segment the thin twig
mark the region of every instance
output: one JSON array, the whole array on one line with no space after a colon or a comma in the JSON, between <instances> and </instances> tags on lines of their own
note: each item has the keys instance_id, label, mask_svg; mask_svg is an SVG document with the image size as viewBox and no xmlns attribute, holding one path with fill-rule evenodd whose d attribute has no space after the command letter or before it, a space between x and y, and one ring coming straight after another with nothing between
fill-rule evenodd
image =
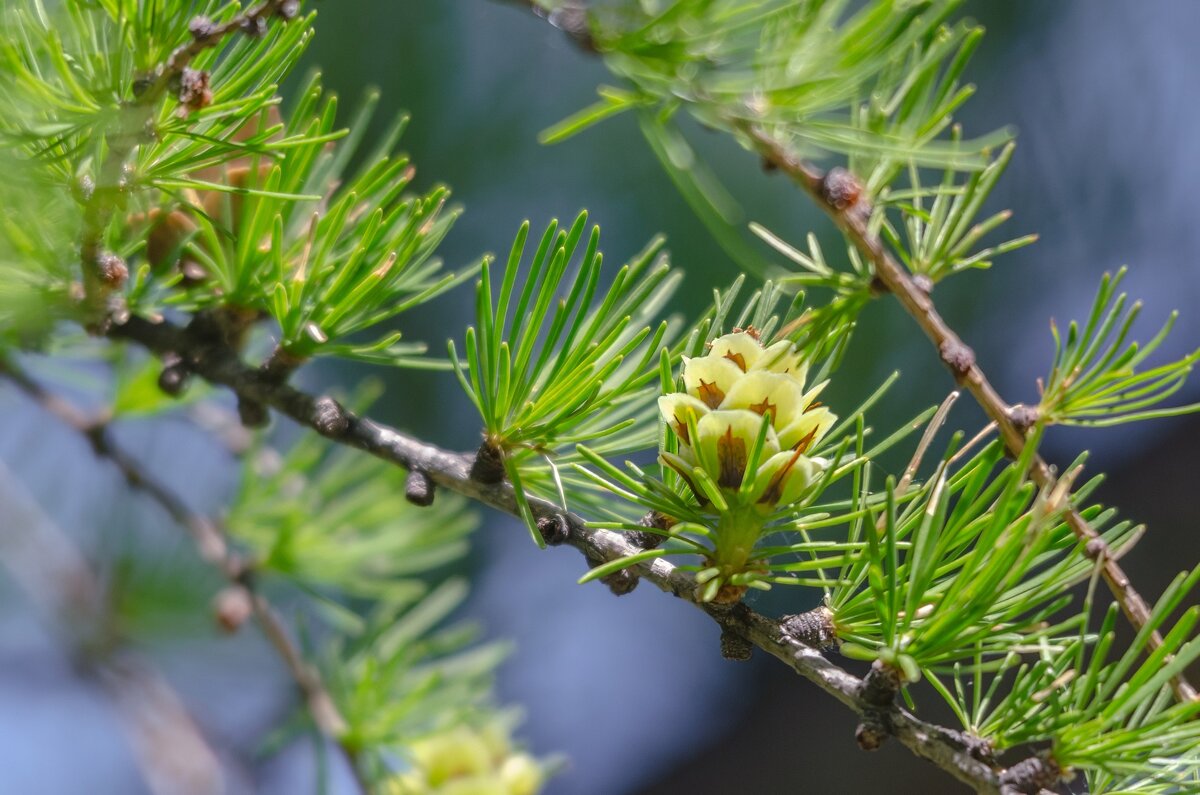
<instances>
[{"instance_id":1,"label":"thin twig","mask_svg":"<svg viewBox=\"0 0 1200 795\"><path fill-rule=\"evenodd\" d=\"M211 795L226 788L220 759L178 696L161 674L120 644L104 606L108 603L101 580L72 540L50 519L0 463L0 511L5 521L0 523L0 560L49 626L56 630L80 671L106 691L120 715L137 764L150 791L158 795Z\"/></svg>"},{"instance_id":2,"label":"thin twig","mask_svg":"<svg viewBox=\"0 0 1200 795\"><path fill-rule=\"evenodd\" d=\"M255 587L246 561L232 549L221 529L209 518L191 509L170 489L151 475L131 456L112 440L106 420L97 421L38 383L12 361L0 357L0 373L43 409L85 437L96 455L109 460L116 467L130 487L147 495L168 513L174 521L187 530L203 560L217 569L250 603L255 617L268 641L282 660L304 697L307 708L316 726L327 739L341 748L364 792L370 792L369 784L360 768L357 749L344 741L348 727L319 673L304 657L292 640L279 613Z\"/></svg>"},{"instance_id":3,"label":"thin twig","mask_svg":"<svg viewBox=\"0 0 1200 795\"><path fill-rule=\"evenodd\" d=\"M155 322L135 316L122 325L114 325L109 336L139 344L156 354L181 356L193 373L212 383L230 387L238 397L267 405L335 442L357 448L411 471L422 471L439 486L513 515L519 515L513 490L509 483L485 484L469 477L471 456L446 451L347 410L328 397L315 397L269 378L259 369L245 365L229 347L164 320ZM727 632L737 635L778 659L859 714L872 708L860 696L862 681L784 631L779 621L760 615L742 605L733 608L697 602L693 578L661 558L636 567L641 578L705 611ZM979 745L967 735L922 721L895 705L873 714L882 715L890 734L920 757L930 760L979 792L999 793L1001 771L978 758L974 751ZM585 521L546 500L531 499L534 517L563 522L563 541L581 551L589 560L607 562L641 551L621 533L587 527Z\"/></svg>"},{"instance_id":4,"label":"thin twig","mask_svg":"<svg viewBox=\"0 0 1200 795\"><path fill-rule=\"evenodd\" d=\"M856 203L840 207L828 200L824 173L795 155L763 129L742 123L740 128L760 155L799 184L827 213L860 253L872 263L876 278L887 291L893 294L939 351L939 356L958 382L969 391L995 425L1010 454L1015 458L1020 455L1026 444L1025 430L1014 419L1014 410L994 388L976 361L973 352L939 314L929 294L918 287L909 274L887 250L880 238L868 229L869 213ZM1065 519L1075 536L1088 543L1088 554L1102 559L1101 572L1113 595L1131 624L1139 631L1149 621L1150 609L1097 533L1074 507L1065 512ZM1057 479L1053 469L1039 456L1035 456L1030 469L1030 478L1041 488L1052 489ZM1196 691L1181 674L1172 680L1177 697L1182 701L1197 699ZM1159 648L1163 641L1158 632L1152 632L1149 641L1151 648Z\"/></svg>"}]
</instances>

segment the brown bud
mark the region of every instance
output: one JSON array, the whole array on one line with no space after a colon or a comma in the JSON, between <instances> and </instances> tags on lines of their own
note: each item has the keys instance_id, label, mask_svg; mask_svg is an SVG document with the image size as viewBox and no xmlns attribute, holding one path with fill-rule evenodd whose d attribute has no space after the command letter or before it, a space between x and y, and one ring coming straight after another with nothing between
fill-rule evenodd
<instances>
[{"instance_id":1,"label":"brown bud","mask_svg":"<svg viewBox=\"0 0 1200 795\"><path fill-rule=\"evenodd\" d=\"M210 86L211 77L208 71L185 68L182 72L179 80L178 99L187 111L197 111L212 103L213 95Z\"/></svg>"},{"instance_id":2,"label":"brown bud","mask_svg":"<svg viewBox=\"0 0 1200 795\"><path fill-rule=\"evenodd\" d=\"M975 355L971 348L956 340L946 340L939 346L939 352L943 361L954 373L956 377L961 379L967 375L975 364Z\"/></svg>"},{"instance_id":3,"label":"brown bud","mask_svg":"<svg viewBox=\"0 0 1200 795\"><path fill-rule=\"evenodd\" d=\"M408 473L405 483L405 495L408 502L419 507L427 507L433 503L435 495L435 485L429 475L421 470L413 469Z\"/></svg>"},{"instance_id":4,"label":"brown bud","mask_svg":"<svg viewBox=\"0 0 1200 795\"><path fill-rule=\"evenodd\" d=\"M643 549L655 549L666 539L662 534L646 531L628 531L625 536L633 543ZM651 528L661 531L665 531L675 524L675 520L657 511L650 511L639 520L639 524L644 527Z\"/></svg>"},{"instance_id":5,"label":"brown bud","mask_svg":"<svg viewBox=\"0 0 1200 795\"><path fill-rule=\"evenodd\" d=\"M832 649L838 646L832 611L827 607L822 606L805 613L785 616L781 619L780 626L783 634L808 646L822 650Z\"/></svg>"},{"instance_id":6,"label":"brown bud","mask_svg":"<svg viewBox=\"0 0 1200 795\"><path fill-rule=\"evenodd\" d=\"M259 16L252 16L246 18L241 24L241 29L246 35L256 38L264 36L267 31L267 25L265 20Z\"/></svg>"},{"instance_id":7,"label":"brown bud","mask_svg":"<svg viewBox=\"0 0 1200 795\"><path fill-rule=\"evenodd\" d=\"M1106 542L1100 538L1093 538L1088 540L1085 546L1085 553L1087 557L1093 560L1099 560L1108 556L1109 548Z\"/></svg>"},{"instance_id":8,"label":"brown bud","mask_svg":"<svg viewBox=\"0 0 1200 795\"><path fill-rule=\"evenodd\" d=\"M1039 417L1038 408L1027 406L1023 404L1018 404L1011 407L1009 413L1010 419L1017 430L1024 434L1036 423Z\"/></svg>"},{"instance_id":9,"label":"brown bud","mask_svg":"<svg viewBox=\"0 0 1200 795\"><path fill-rule=\"evenodd\" d=\"M1046 756L1032 756L1013 764L1003 771L1000 777L1001 791L1004 795L1027 795L1047 789L1055 789L1064 777L1064 771L1055 760Z\"/></svg>"},{"instance_id":10,"label":"brown bud","mask_svg":"<svg viewBox=\"0 0 1200 795\"><path fill-rule=\"evenodd\" d=\"M195 17L189 22L188 29L190 34L197 40L204 40L214 35L215 31L215 26L212 20L206 16L201 15Z\"/></svg>"},{"instance_id":11,"label":"brown bud","mask_svg":"<svg viewBox=\"0 0 1200 795\"><path fill-rule=\"evenodd\" d=\"M350 419L343 407L333 398L326 396L321 396L314 401L312 422L315 429L324 436L331 437L337 437L342 435L349 429Z\"/></svg>"},{"instance_id":12,"label":"brown bud","mask_svg":"<svg viewBox=\"0 0 1200 795\"><path fill-rule=\"evenodd\" d=\"M715 604L722 605L734 605L740 602L743 597L748 590L748 586L742 585L732 585L727 583L720 586L716 594L711 601ZM703 586L697 586L697 597L703 590Z\"/></svg>"},{"instance_id":13,"label":"brown bud","mask_svg":"<svg viewBox=\"0 0 1200 795\"><path fill-rule=\"evenodd\" d=\"M862 185L854 175L845 168L835 167L825 174L821 184L821 196L832 208L841 211L845 210L857 204L862 194Z\"/></svg>"},{"instance_id":14,"label":"brown bud","mask_svg":"<svg viewBox=\"0 0 1200 795\"><path fill-rule=\"evenodd\" d=\"M300 0L284 0L284 2L280 3L277 9L278 16L285 21L289 21L293 19L298 15L300 7Z\"/></svg>"},{"instance_id":15,"label":"brown bud","mask_svg":"<svg viewBox=\"0 0 1200 795\"><path fill-rule=\"evenodd\" d=\"M542 517L537 520L537 529L543 540L548 546L557 546L566 542L569 537L569 527L566 520L562 515L557 514L550 517Z\"/></svg>"},{"instance_id":16,"label":"brown bud","mask_svg":"<svg viewBox=\"0 0 1200 795\"><path fill-rule=\"evenodd\" d=\"M866 719L856 727L855 736L856 742L862 750L869 751L878 750L888 738L888 733L886 729L879 721Z\"/></svg>"},{"instance_id":17,"label":"brown bud","mask_svg":"<svg viewBox=\"0 0 1200 795\"><path fill-rule=\"evenodd\" d=\"M163 392L171 396L179 396L186 387L190 372L179 355L171 353L163 356L163 368L158 379L158 385Z\"/></svg>"},{"instance_id":18,"label":"brown bud","mask_svg":"<svg viewBox=\"0 0 1200 795\"><path fill-rule=\"evenodd\" d=\"M602 578L602 582L608 587L611 593L616 596L621 596L629 594L637 587L639 580L638 576L634 572L627 570L622 570Z\"/></svg>"},{"instance_id":19,"label":"brown bud","mask_svg":"<svg viewBox=\"0 0 1200 795\"><path fill-rule=\"evenodd\" d=\"M220 629L225 632L231 634L237 632L253 613L253 600L249 591L244 586L236 585L222 589L216 596L213 604L214 616Z\"/></svg>"},{"instance_id":20,"label":"brown bud","mask_svg":"<svg viewBox=\"0 0 1200 795\"><path fill-rule=\"evenodd\" d=\"M129 270L123 259L111 252L103 252L97 256L96 261L97 275L103 284L112 289L118 289L128 280Z\"/></svg>"},{"instance_id":21,"label":"brown bud","mask_svg":"<svg viewBox=\"0 0 1200 795\"><path fill-rule=\"evenodd\" d=\"M628 569L623 569L600 578L601 582L605 584L614 595L623 596L633 591L637 586L639 578L635 573ZM588 554L587 560L590 567L595 567L603 564L603 560Z\"/></svg>"},{"instance_id":22,"label":"brown bud","mask_svg":"<svg viewBox=\"0 0 1200 795\"><path fill-rule=\"evenodd\" d=\"M546 16L550 23L568 35L574 43L584 51L590 53L597 53L597 49L595 40L591 32L587 10L582 3L577 0L569 0L552 11Z\"/></svg>"},{"instance_id":23,"label":"brown bud","mask_svg":"<svg viewBox=\"0 0 1200 795\"><path fill-rule=\"evenodd\" d=\"M469 474L471 479L484 484L495 484L502 481L505 474L502 451L495 445L485 440L478 449L471 466Z\"/></svg>"}]
</instances>

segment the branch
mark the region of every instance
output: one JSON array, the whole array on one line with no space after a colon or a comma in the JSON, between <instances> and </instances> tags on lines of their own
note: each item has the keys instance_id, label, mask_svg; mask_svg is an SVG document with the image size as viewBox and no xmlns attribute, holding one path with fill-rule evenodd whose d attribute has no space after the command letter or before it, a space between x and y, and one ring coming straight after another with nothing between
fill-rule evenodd
<instances>
[{"instance_id":1,"label":"branch","mask_svg":"<svg viewBox=\"0 0 1200 795\"><path fill-rule=\"evenodd\" d=\"M92 570L81 552L27 494L0 463L0 508L6 520L0 524L0 559L36 609L61 634L73 661L107 692L122 719L137 764L151 792L159 794L198 795L223 790L221 762L181 700L159 672L119 647L103 605L107 604L101 580Z\"/></svg>"},{"instance_id":2,"label":"branch","mask_svg":"<svg viewBox=\"0 0 1200 795\"><path fill-rule=\"evenodd\" d=\"M112 462L130 487L147 495L190 534L202 560L218 569L231 585L218 599L219 618L227 629L236 629L245 615L245 605L249 607L267 639L283 662L303 695L309 712L319 731L343 751L364 792L371 791L359 767L357 749L344 741L348 727L316 669L308 663L289 636L285 623L270 602L254 588L251 567L233 550L221 529L207 517L193 511L171 490L144 470L137 461L111 439L106 421L97 421L40 385L11 361L0 358L0 373L43 409L85 437L95 454ZM222 605L231 606L229 611L220 610Z\"/></svg>"},{"instance_id":3,"label":"branch","mask_svg":"<svg viewBox=\"0 0 1200 795\"><path fill-rule=\"evenodd\" d=\"M1036 419L1036 411L1023 406L1008 404L991 384L969 348L939 314L928 292L921 289L898 261L887 251L879 237L868 230L870 211L863 200L846 200L842 197L859 195L846 187L857 184L854 177L843 169L833 169L826 174L793 154L761 128L740 122L738 126L765 160L792 178L817 202L864 257L872 263L878 285L893 294L937 348L942 362L973 396L997 428L1010 455L1018 458L1026 444L1026 432ZM1088 556L1102 561L1101 572L1113 595L1135 630L1140 630L1149 619L1150 609L1101 538L1077 510L1071 508L1064 516L1074 535L1085 542ZM1030 469L1031 479L1041 488L1052 489L1058 481L1051 467L1039 456L1035 456ZM1179 701L1195 700L1198 694L1181 673L1171 681ZM1161 634L1153 632L1148 643L1154 650L1162 646Z\"/></svg>"},{"instance_id":4,"label":"branch","mask_svg":"<svg viewBox=\"0 0 1200 795\"><path fill-rule=\"evenodd\" d=\"M202 323L183 328L166 321L154 322L135 316L109 330L110 337L136 343L162 357L178 357L193 372L212 383L229 387L240 399L265 404L336 443L356 448L423 476L422 481L432 483L517 517L519 510L510 483L484 484L469 477L471 456L450 452L420 441L366 417L357 416L326 396L314 397L243 363L233 350L204 332ZM856 712L882 728L915 753L941 767L977 791L994 795L1001 792L1001 771L987 761L980 742L964 734L919 720L894 704L874 705L862 696L863 681L830 662L816 648L801 641L788 623L770 619L742 605L731 607L696 602L694 579L663 559L638 565L636 573L657 587L704 610L722 627L724 637L748 642L781 661ZM533 515L548 528L542 532L549 539L575 547L592 563L615 560L642 550L619 532L588 528L584 520L544 500L530 499Z\"/></svg>"}]
</instances>

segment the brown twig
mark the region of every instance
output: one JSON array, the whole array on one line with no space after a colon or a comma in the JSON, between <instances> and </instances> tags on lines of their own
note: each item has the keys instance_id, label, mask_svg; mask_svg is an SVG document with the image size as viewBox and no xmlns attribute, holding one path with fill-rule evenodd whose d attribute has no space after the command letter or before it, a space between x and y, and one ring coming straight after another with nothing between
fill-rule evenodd
<instances>
[{"instance_id":1,"label":"brown twig","mask_svg":"<svg viewBox=\"0 0 1200 795\"><path fill-rule=\"evenodd\" d=\"M247 601L266 638L284 663L303 696L309 712L316 726L327 739L340 747L350 762L351 769L365 792L370 792L369 785L359 766L357 749L345 742L347 725L317 670L306 660L289 635L285 623L270 602L255 589L246 561L232 549L223 531L209 518L192 510L170 489L145 471L137 461L112 440L105 418L93 419L67 401L46 389L12 361L0 357L0 373L44 410L86 438L95 454L110 461L119 471L129 487L147 495L191 536L201 558L221 572L230 584L230 593L237 600ZM236 628L236 619L228 628Z\"/></svg>"},{"instance_id":2,"label":"brown twig","mask_svg":"<svg viewBox=\"0 0 1200 795\"><path fill-rule=\"evenodd\" d=\"M484 484L469 476L472 456L453 453L425 443L368 418L355 415L327 397L315 397L273 379L241 361L235 351L166 321L151 321L136 316L110 330L112 337L136 343L161 356L174 355L186 358L192 371L209 382L229 387L237 396L266 405L337 443L357 448L411 471L422 471L434 484L510 514L519 515L514 493L509 483ZM904 745L982 793L999 793L1001 770L979 758L978 741L965 734L922 721L895 705L883 708L865 703L859 693L863 682L828 660L817 650L787 633L781 623L742 606L728 607L697 602L693 578L661 558L636 568L639 577L707 612L725 632L740 637L781 661L859 714L869 711ZM531 499L534 518L556 522L563 542L580 550L588 560L607 562L640 551L623 533L589 528L582 519L545 500Z\"/></svg>"},{"instance_id":3,"label":"brown twig","mask_svg":"<svg viewBox=\"0 0 1200 795\"><path fill-rule=\"evenodd\" d=\"M972 351L939 314L928 292L921 289L898 261L888 252L880 238L868 229L869 215L860 201L847 203L837 201L830 191L830 179L839 169L825 173L799 158L763 129L740 122L738 127L760 155L800 185L827 213L860 253L872 263L876 277L884 288L894 296L937 348L942 361L958 382L970 392L996 427L1011 456L1019 456L1025 446L1027 428L1016 422L1027 413L1007 403L992 385L976 361ZM1100 537L1078 510L1071 508L1065 514L1065 520L1077 538L1086 542L1089 555L1102 560L1101 572L1113 595L1131 624L1139 631L1149 619L1150 609ZM1035 456L1029 472L1033 482L1045 489L1052 489L1058 477L1041 456ZM1197 693L1182 674L1172 680L1176 695L1181 701L1197 699ZM1163 638L1155 631L1148 640L1152 648L1160 648ZM837 179L851 178L845 171Z\"/></svg>"},{"instance_id":4,"label":"brown twig","mask_svg":"<svg viewBox=\"0 0 1200 795\"><path fill-rule=\"evenodd\" d=\"M57 631L80 671L103 688L117 708L137 764L150 791L159 795L204 795L225 789L224 774L219 758L177 694L159 672L122 646L105 611L106 600L102 581L70 538L48 517L0 463L0 509L5 521L0 523L0 560L48 625Z\"/></svg>"}]
</instances>

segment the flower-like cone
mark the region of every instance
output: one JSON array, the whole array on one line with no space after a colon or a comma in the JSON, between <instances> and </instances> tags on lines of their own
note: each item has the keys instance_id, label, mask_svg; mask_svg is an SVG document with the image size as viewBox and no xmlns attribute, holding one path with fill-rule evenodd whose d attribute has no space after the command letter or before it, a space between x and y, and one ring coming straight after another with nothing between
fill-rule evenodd
<instances>
[{"instance_id":1,"label":"flower-like cone","mask_svg":"<svg viewBox=\"0 0 1200 795\"><path fill-rule=\"evenodd\" d=\"M726 495L730 504L755 504L764 515L798 500L818 477L828 463L810 455L837 418L815 400L824 383L805 391L806 365L792 343L783 340L764 348L753 332L741 331L715 338L705 356L683 359L684 392L668 394L659 398L660 413L679 441L678 454L664 452L661 459L684 477L704 503L708 500L696 489L691 470L698 465ZM753 450L766 418L767 426L751 487L742 490Z\"/></svg>"},{"instance_id":2,"label":"flower-like cone","mask_svg":"<svg viewBox=\"0 0 1200 795\"><path fill-rule=\"evenodd\" d=\"M735 409L713 411L702 417L697 424L698 441L696 454L700 464L722 489L738 490L745 478L750 452L757 439L764 419L753 411ZM762 458L775 454L780 448L775 432L768 425Z\"/></svg>"},{"instance_id":3,"label":"flower-like cone","mask_svg":"<svg viewBox=\"0 0 1200 795\"><path fill-rule=\"evenodd\" d=\"M477 728L458 726L415 741L408 749L411 770L384 781L380 791L386 795L535 795L542 789L545 773L541 764L530 755L512 747L509 727L494 724Z\"/></svg>"}]
</instances>

